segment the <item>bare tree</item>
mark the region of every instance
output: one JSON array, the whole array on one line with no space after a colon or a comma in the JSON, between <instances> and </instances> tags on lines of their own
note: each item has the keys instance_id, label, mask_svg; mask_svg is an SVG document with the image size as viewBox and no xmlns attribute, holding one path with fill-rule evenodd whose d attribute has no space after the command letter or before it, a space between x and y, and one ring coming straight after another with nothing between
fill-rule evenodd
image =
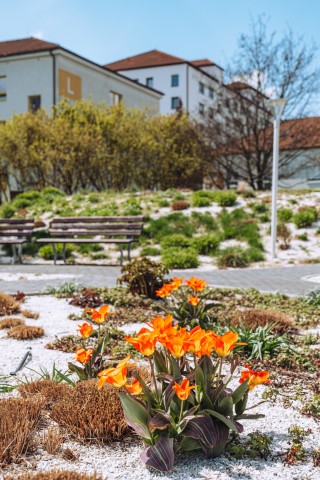
<instances>
[{"instance_id":1,"label":"bare tree","mask_svg":"<svg viewBox=\"0 0 320 480\"><path fill-rule=\"evenodd\" d=\"M280 145L282 152L279 165L280 177L287 178L296 174L301 165L297 159L308 144L308 138L312 136L313 122L301 124L303 128L300 131L298 120L288 120L295 118L301 118L311 113L311 108L320 86L320 71L315 66L317 50L313 44L306 43L304 38L295 36L290 29L278 41L275 33L268 34L266 19L262 16L252 23L250 33L241 35L236 54L227 70L227 82L217 90L215 106L205 118L204 127L208 143L211 147L212 163L211 176L220 179L227 187L234 179L247 181L253 188L263 189L271 176L272 162L272 115L268 102L268 97L286 98L287 102L283 115L284 121L281 128Z\"/></svg>"}]
</instances>

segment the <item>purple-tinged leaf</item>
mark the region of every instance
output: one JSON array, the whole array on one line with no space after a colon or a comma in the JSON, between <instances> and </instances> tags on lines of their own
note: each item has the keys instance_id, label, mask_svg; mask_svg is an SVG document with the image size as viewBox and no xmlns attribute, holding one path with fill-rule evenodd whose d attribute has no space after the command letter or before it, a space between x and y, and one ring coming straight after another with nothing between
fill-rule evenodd
<instances>
[{"instance_id":1,"label":"purple-tinged leaf","mask_svg":"<svg viewBox=\"0 0 320 480\"><path fill-rule=\"evenodd\" d=\"M173 467L174 461L173 438L169 438L165 436L161 436L157 441L155 445L147 447L140 455L141 460L147 465L161 472L169 472Z\"/></svg>"},{"instance_id":2,"label":"purple-tinged leaf","mask_svg":"<svg viewBox=\"0 0 320 480\"><path fill-rule=\"evenodd\" d=\"M213 424L213 422L209 415L203 414L194 416L188 421L186 426L182 432L183 437L190 437L200 441L208 447L214 447L217 441L217 434Z\"/></svg>"},{"instance_id":3,"label":"purple-tinged leaf","mask_svg":"<svg viewBox=\"0 0 320 480\"><path fill-rule=\"evenodd\" d=\"M208 458L213 458L218 456L222 454L225 449L226 444L228 440L229 434L229 429L226 425L221 422L217 421L213 421L213 427L217 437L216 443L214 447L209 447L202 442L201 443L202 448Z\"/></svg>"},{"instance_id":4,"label":"purple-tinged leaf","mask_svg":"<svg viewBox=\"0 0 320 480\"><path fill-rule=\"evenodd\" d=\"M153 432L158 429L159 430L164 430L168 428L172 425L172 417L166 413L162 413L158 412L154 417L150 419L148 425L150 432Z\"/></svg>"},{"instance_id":5,"label":"purple-tinged leaf","mask_svg":"<svg viewBox=\"0 0 320 480\"><path fill-rule=\"evenodd\" d=\"M217 412L210 409L205 409L205 412L214 417L222 422L230 429L236 433L241 433L241 428L243 431L243 427L237 422Z\"/></svg>"},{"instance_id":6,"label":"purple-tinged leaf","mask_svg":"<svg viewBox=\"0 0 320 480\"><path fill-rule=\"evenodd\" d=\"M123 408L125 420L130 427L134 429L136 433L146 439L151 439L152 437L150 432L148 428L148 424L150 417L149 413L143 405L139 402L128 395L124 394L118 394Z\"/></svg>"},{"instance_id":7,"label":"purple-tinged leaf","mask_svg":"<svg viewBox=\"0 0 320 480\"><path fill-rule=\"evenodd\" d=\"M186 452L195 450L203 448L200 442L197 440L190 437L184 437L181 441L179 445L178 450L181 451Z\"/></svg>"}]
</instances>

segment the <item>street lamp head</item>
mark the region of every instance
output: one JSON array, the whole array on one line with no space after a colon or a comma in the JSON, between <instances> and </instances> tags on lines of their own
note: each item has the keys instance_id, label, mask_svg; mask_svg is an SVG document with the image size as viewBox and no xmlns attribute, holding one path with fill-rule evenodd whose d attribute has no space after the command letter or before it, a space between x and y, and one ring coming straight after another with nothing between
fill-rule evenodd
<instances>
[{"instance_id":1,"label":"street lamp head","mask_svg":"<svg viewBox=\"0 0 320 480\"><path fill-rule=\"evenodd\" d=\"M276 120L280 120L283 110L287 102L286 99L282 98L278 98L280 99L273 99L268 101L269 105L272 109L274 114L274 119Z\"/></svg>"}]
</instances>

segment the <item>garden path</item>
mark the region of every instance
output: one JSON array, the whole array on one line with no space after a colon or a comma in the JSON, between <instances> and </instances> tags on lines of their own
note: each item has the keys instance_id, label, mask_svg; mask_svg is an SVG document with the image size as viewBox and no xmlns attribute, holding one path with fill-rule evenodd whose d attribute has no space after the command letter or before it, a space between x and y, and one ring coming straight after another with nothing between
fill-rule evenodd
<instances>
[{"instance_id":1,"label":"garden path","mask_svg":"<svg viewBox=\"0 0 320 480\"><path fill-rule=\"evenodd\" d=\"M120 274L120 267L108 266L76 265L50 265L0 265L0 291L7 293L14 293L19 290L27 294L34 294L43 293L50 287L56 287L66 282L75 282L84 286L109 287L114 287ZM307 265L303 266L294 266L269 268L214 270L187 270L173 271L171 274L188 278L195 276L205 279L210 286L248 288L252 287L261 291L272 292L279 292L291 295L302 295L310 290L320 287L320 265Z\"/></svg>"}]
</instances>

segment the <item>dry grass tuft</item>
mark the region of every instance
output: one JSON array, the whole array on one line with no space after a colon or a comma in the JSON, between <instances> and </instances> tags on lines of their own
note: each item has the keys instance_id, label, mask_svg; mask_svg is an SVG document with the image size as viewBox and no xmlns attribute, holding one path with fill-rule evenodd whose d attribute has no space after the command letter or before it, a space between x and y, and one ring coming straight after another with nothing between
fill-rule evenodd
<instances>
[{"instance_id":1,"label":"dry grass tuft","mask_svg":"<svg viewBox=\"0 0 320 480\"><path fill-rule=\"evenodd\" d=\"M43 447L49 454L56 455L60 452L62 443L62 436L61 436L59 427L52 426L54 427L49 427L49 428L45 434L43 435L42 444Z\"/></svg>"},{"instance_id":2,"label":"dry grass tuft","mask_svg":"<svg viewBox=\"0 0 320 480\"><path fill-rule=\"evenodd\" d=\"M31 398L36 395L40 395L43 399L45 408L49 409L66 394L71 389L68 385L64 383L58 383L54 381L49 379L43 380L38 380L23 384L18 387L19 392L23 398Z\"/></svg>"},{"instance_id":3,"label":"dry grass tuft","mask_svg":"<svg viewBox=\"0 0 320 480\"><path fill-rule=\"evenodd\" d=\"M42 327L21 325L11 328L8 332L8 337L20 340L33 339L43 337L45 333L43 328Z\"/></svg>"},{"instance_id":4,"label":"dry grass tuft","mask_svg":"<svg viewBox=\"0 0 320 480\"><path fill-rule=\"evenodd\" d=\"M0 321L0 329L6 329L11 328L16 326L25 325L25 321L23 319L16 317L7 317L1 320Z\"/></svg>"},{"instance_id":5,"label":"dry grass tuft","mask_svg":"<svg viewBox=\"0 0 320 480\"><path fill-rule=\"evenodd\" d=\"M93 442L108 442L122 438L129 430L124 418L122 407L116 389L110 385L106 385L98 391L96 379L79 383L68 391L67 395L55 404L51 412L51 419L67 430L70 435L78 441Z\"/></svg>"},{"instance_id":6,"label":"dry grass tuft","mask_svg":"<svg viewBox=\"0 0 320 480\"><path fill-rule=\"evenodd\" d=\"M8 295L2 292L0 292L0 316L16 314L20 312L20 303L14 299L11 295Z\"/></svg>"},{"instance_id":7,"label":"dry grass tuft","mask_svg":"<svg viewBox=\"0 0 320 480\"><path fill-rule=\"evenodd\" d=\"M41 315L37 312L34 312L30 310L26 309L22 310L21 309L21 314L25 317L31 319L35 319L36 321L39 317Z\"/></svg>"},{"instance_id":8,"label":"dry grass tuft","mask_svg":"<svg viewBox=\"0 0 320 480\"><path fill-rule=\"evenodd\" d=\"M74 461L78 459L79 457L79 453L76 453L71 450L71 448L67 447L67 448L63 450L62 454L62 458L66 459L64 460Z\"/></svg>"},{"instance_id":9,"label":"dry grass tuft","mask_svg":"<svg viewBox=\"0 0 320 480\"><path fill-rule=\"evenodd\" d=\"M30 399L9 398L0 400L0 465L4 466L14 462L18 462L23 454L27 453L34 446L34 435L39 422L43 405L39 398L35 399Z\"/></svg>"},{"instance_id":10,"label":"dry grass tuft","mask_svg":"<svg viewBox=\"0 0 320 480\"><path fill-rule=\"evenodd\" d=\"M6 476L4 480L102 480L102 477L95 473L91 474L83 473L84 472L78 473L74 471L62 470L51 470L53 471L45 472L31 473L27 472L20 476Z\"/></svg>"},{"instance_id":11,"label":"dry grass tuft","mask_svg":"<svg viewBox=\"0 0 320 480\"><path fill-rule=\"evenodd\" d=\"M275 333L282 334L297 331L293 318L289 315L284 313L271 310L255 309L247 309L249 310L240 311L236 312L231 319L231 324L238 325L240 321L247 324L251 327L259 326L263 327L268 324L275 323L276 324L273 330Z\"/></svg>"}]
</instances>

